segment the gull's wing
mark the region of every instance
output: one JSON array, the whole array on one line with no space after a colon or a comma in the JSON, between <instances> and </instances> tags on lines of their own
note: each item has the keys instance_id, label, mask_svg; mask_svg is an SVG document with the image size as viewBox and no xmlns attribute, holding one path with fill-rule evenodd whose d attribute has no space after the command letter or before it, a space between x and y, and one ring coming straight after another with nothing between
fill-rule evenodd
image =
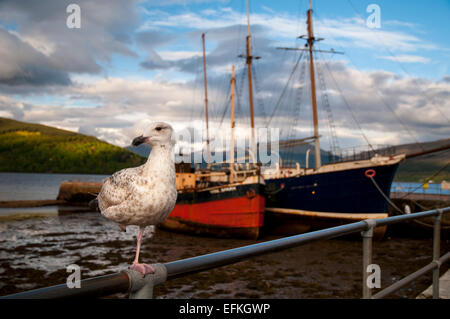
<instances>
[{"instance_id":1,"label":"gull's wing","mask_svg":"<svg viewBox=\"0 0 450 319\"><path fill-rule=\"evenodd\" d=\"M100 211L104 211L109 207L118 205L125 201L132 194L134 190L134 186L137 180L141 178L143 171L143 166L139 166L139 167L124 169L117 172L105 180L100 192L97 198L98 200Z\"/></svg>"}]
</instances>

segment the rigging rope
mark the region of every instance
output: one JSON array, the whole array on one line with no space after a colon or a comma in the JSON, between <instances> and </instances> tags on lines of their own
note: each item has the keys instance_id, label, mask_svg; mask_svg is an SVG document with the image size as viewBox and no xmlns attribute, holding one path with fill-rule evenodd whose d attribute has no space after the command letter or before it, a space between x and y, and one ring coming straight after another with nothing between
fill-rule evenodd
<instances>
[{"instance_id":1,"label":"rigging rope","mask_svg":"<svg viewBox=\"0 0 450 319\"><path fill-rule=\"evenodd\" d=\"M337 137L336 130L330 104L329 102L328 95L326 92L326 84L324 76L323 67L324 62L320 62L322 63L317 63L317 66L319 83L322 92L321 96L323 105L325 110L326 110L330 133L330 137L331 141L330 142L331 155L333 162L335 155L336 157L340 149L339 144ZM321 61L324 61L323 54L321 54Z\"/></svg>"},{"instance_id":2,"label":"rigging rope","mask_svg":"<svg viewBox=\"0 0 450 319\"><path fill-rule=\"evenodd\" d=\"M297 93L296 98L297 102L296 105L298 105L298 112L299 113L294 116L293 115L294 121L293 125L289 126L289 132L287 136L287 140L291 140L295 138L295 128L297 125L298 121L300 118L300 114L302 102L303 94L304 90L303 89L304 85L300 85L296 93ZM293 162L294 156L294 149L295 147L296 146L292 145L287 148L287 152L286 161L288 163ZM299 81L297 82L301 84L304 83L304 79L306 72L306 62L301 64L302 65L299 76ZM292 108L294 112L295 110L295 103Z\"/></svg>"},{"instance_id":3,"label":"rigging rope","mask_svg":"<svg viewBox=\"0 0 450 319\"><path fill-rule=\"evenodd\" d=\"M194 114L196 107L195 108L196 104L197 96L199 82L199 76L200 72L199 67L200 59L197 59L195 70L197 70L196 75L195 73L194 86L193 90L192 99L191 110L189 118L189 123L191 123L194 118Z\"/></svg>"},{"instance_id":4,"label":"rigging rope","mask_svg":"<svg viewBox=\"0 0 450 319\"><path fill-rule=\"evenodd\" d=\"M223 108L224 110L217 130L216 131L216 135L217 133L217 132L221 130L222 124L223 122L229 107L229 103L231 95L231 82L228 88L228 92L225 99L225 104Z\"/></svg>"},{"instance_id":5,"label":"rigging rope","mask_svg":"<svg viewBox=\"0 0 450 319\"><path fill-rule=\"evenodd\" d=\"M261 91L260 88L257 74L256 69L256 63L253 63L252 65L253 75L255 86L255 95L254 95L258 105L258 108L261 112L262 119L266 121L264 124L265 127L268 127L267 122L267 119L265 110L265 106L262 98L258 96ZM255 111L255 117L257 117Z\"/></svg>"},{"instance_id":6,"label":"rigging rope","mask_svg":"<svg viewBox=\"0 0 450 319\"><path fill-rule=\"evenodd\" d=\"M450 165L450 162L446 162L448 163L433 175L430 177L426 178L426 181L422 184L417 187L410 192L403 196L401 199L403 199L412 194L417 190L420 188L422 188L427 182L428 181L432 179L437 176L443 171Z\"/></svg>"},{"instance_id":7,"label":"rigging rope","mask_svg":"<svg viewBox=\"0 0 450 319\"><path fill-rule=\"evenodd\" d=\"M381 189L377 183L376 182L373 176L368 176L374 185L380 193L391 206L401 215L405 215L406 213L397 207ZM411 220L415 223L419 224L423 226L429 227L433 227L433 226L426 223L422 222L418 220ZM441 224L441 229L450 229L450 226L442 226Z\"/></svg>"},{"instance_id":8,"label":"rigging rope","mask_svg":"<svg viewBox=\"0 0 450 319\"><path fill-rule=\"evenodd\" d=\"M412 132L409 128L398 116L390 105L389 105L380 92L379 88L374 85L373 86L376 90L376 92L382 102L391 112L397 120L403 127L406 132L413 138L415 143L423 150L423 147L418 140L416 135L412 133ZM356 14L362 17L362 16L356 9L351 0L348 0ZM379 39L381 44L383 44L383 43L382 39ZM385 49L387 48L383 45ZM350 60L353 60L350 58L349 56ZM352 62L354 65L353 61Z\"/></svg>"},{"instance_id":9,"label":"rigging rope","mask_svg":"<svg viewBox=\"0 0 450 319\"><path fill-rule=\"evenodd\" d=\"M394 116L397 120L403 127L405 131L409 134L417 145L421 148L422 148L422 146L415 135L413 134L412 133L408 126L401 120L393 110L392 108L381 95L377 86L373 84L372 85L372 86L375 90L381 101L393 114ZM346 55L349 59L352 64L357 68L356 64L353 60L349 55ZM339 41L331 36L330 36L334 41L338 43L338 46L342 48ZM314 13L318 16L319 16L317 12Z\"/></svg>"},{"instance_id":10,"label":"rigging rope","mask_svg":"<svg viewBox=\"0 0 450 319\"><path fill-rule=\"evenodd\" d=\"M389 47L383 44L382 38L380 38L376 32L373 32L377 37L380 41L377 43L381 43L385 49L393 59L407 75L411 77L412 81L416 86L418 88L420 87L417 83L417 79L413 79L411 75L406 69L403 64L399 62L397 58L392 52L389 48ZM351 0L348 0L352 8L355 12L360 18L364 19L364 16L358 11L354 5ZM450 119L445 115L439 107L440 106L434 105L435 109L437 109L440 114L450 123ZM422 93L426 95L427 94L427 90L422 91ZM427 98L430 100L432 99Z\"/></svg>"},{"instance_id":11,"label":"rigging rope","mask_svg":"<svg viewBox=\"0 0 450 319\"><path fill-rule=\"evenodd\" d=\"M292 71L284 88L283 89L282 93L279 98L271 115L268 122L268 126L270 125L273 118L277 110L280 105L283 98L285 94L289 84L300 62L303 56L304 52L305 51L302 51L298 58L296 63Z\"/></svg>"},{"instance_id":12,"label":"rigging rope","mask_svg":"<svg viewBox=\"0 0 450 319\"><path fill-rule=\"evenodd\" d=\"M389 204L395 209L399 212L403 214L403 211L398 208L390 199L382 190L376 182L373 176L368 176L366 175L372 182L376 188Z\"/></svg>"},{"instance_id":13,"label":"rigging rope","mask_svg":"<svg viewBox=\"0 0 450 319\"><path fill-rule=\"evenodd\" d=\"M247 74L247 69L245 66L245 61L242 68L241 69L241 74L240 81L237 81L235 88L236 92L237 99L236 100L236 115L243 111L243 108L241 103L241 99L243 96L244 89L243 88L245 80L245 78ZM240 122L244 116L241 117L235 116L236 122Z\"/></svg>"},{"instance_id":14,"label":"rigging rope","mask_svg":"<svg viewBox=\"0 0 450 319\"><path fill-rule=\"evenodd\" d=\"M363 131L361 126L349 104L335 78L330 68L329 67L327 62L325 62L325 65L330 75L338 90L339 91L342 98L354 121L358 127L361 133L361 134L372 151L376 151L372 145Z\"/></svg>"}]
</instances>

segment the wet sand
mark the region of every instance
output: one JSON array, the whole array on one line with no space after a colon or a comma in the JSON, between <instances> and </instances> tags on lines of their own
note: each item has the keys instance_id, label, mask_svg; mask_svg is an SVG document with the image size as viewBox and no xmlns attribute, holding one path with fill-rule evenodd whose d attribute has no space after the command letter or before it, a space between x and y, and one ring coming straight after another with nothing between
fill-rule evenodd
<instances>
[{"instance_id":1,"label":"wet sand","mask_svg":"<svg viewBox=\"0 0 450 319\"><path fill-rule=\"evenodd\" d=\"M125 233L120 231L116 225L96 213L84 213L22 220L8 220L0 223L0 296L31 289L64 283L68 275L65 267L74 263L80 266L82 279L125 270L134 257L137 229L132 227ZM304 246L251 259L231 265L173 280L155 288L155 298L361 298L362 257L361 242L358 237L312 243ZM430 262L432 249L431 233L415 238L403 234L395 235L388 231L388 237L380 242L375 242L373 262L382 266L382 289ZM199 237L173 233L157 229L153 239L144 238L141 257L144 262L166 262L200 255L277 238L265 237L258 241ZM395 293L390 298L414 298L431 284L431 273ZM441 245L442 254L450 250L449 239L443 239ZM126 294L117 294L111 298L126 297ZM442 274L449 266L443 265Z\"/></svg>"}]
</instances>

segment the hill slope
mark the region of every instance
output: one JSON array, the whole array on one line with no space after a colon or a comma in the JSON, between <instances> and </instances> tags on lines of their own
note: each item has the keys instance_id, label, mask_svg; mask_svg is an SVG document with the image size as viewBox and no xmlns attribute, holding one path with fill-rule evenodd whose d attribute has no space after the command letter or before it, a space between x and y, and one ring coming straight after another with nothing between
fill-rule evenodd
<instances>
[{"instance_id":1,"label":"hill slope","mask_svg":"<svg viewBox=\"0 0 450 319\"><path fill-rule=\"evenodd\" d=\"M77 173L110 174L122 168L137 166L143 163L145 159L124 149L99 140L97 138L38 124L26 123L0 117L0 171L5 172Z\"/></svg>"},{"instance_id":2,"label":"hill slope","mask_svg":"<svg viewBox=\"0 0 450 319\"><path fill-rule=\"evenodd\" d=\"M434 182L439 183L445 180L450 181L450 165L446 167L450 162L450 150L447 150L408 159L400 164L395 180L397 181L412 182L423 182L431 178ZM404 153L408 154L436 148L450 144L450 139L444 139L432 142L421 143L421 147L415 144L409 144L401 145L396 147L396 153Z\"/></svg>"}]
</instances>

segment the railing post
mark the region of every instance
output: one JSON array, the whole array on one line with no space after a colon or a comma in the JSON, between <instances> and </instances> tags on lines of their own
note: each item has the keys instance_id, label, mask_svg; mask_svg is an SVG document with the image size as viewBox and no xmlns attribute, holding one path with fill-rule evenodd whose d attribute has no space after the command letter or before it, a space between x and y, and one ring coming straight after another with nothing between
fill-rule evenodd
<instances>
[{"instance_id":1,"label":"railing post","mask_svg":"<svg viewBox=\"0 0 450 319\"><path fill-rule=\"evenodd\" d=\"M442 210L438 209L439 214L434 217L433 248L433 262L437 263L437 267L433 271L433 299L439 299L439 285L440 263L439 261L440 257L440 232L441 226Z\"/></svg>"},{"instance_id":2,"label":"railing post","mask_svg":"<svg viewBox=\"0 0 450 319\"><path fill-rule=\"evenodd\" d=\"M153 299L153 288L157 285L165 282L167 278L167 269L165 265L159 263L157 264L151 264L152 268L156 271L152 274L148 274L144 276L140 273L136 271L132 270L127 270L126 273L128 274L130 283L129 292L129 299Z\"/></svg>"},{"instance_id":3,"label":"railing post","mask_svg":"<svg viewBox=\"0 0 450 319\"><path fill-rule=\"evenodd\" d=\"M370 299L372 295L372 291L367 282L368 276L368 271L367 273L368 266L372 264L372 248L373 230L376 225L376 221L372 219L363 221L367 224L367 229L361 232L363 243L363 270L362 295L363 299Z\"/></svg>"}]
</instances>

